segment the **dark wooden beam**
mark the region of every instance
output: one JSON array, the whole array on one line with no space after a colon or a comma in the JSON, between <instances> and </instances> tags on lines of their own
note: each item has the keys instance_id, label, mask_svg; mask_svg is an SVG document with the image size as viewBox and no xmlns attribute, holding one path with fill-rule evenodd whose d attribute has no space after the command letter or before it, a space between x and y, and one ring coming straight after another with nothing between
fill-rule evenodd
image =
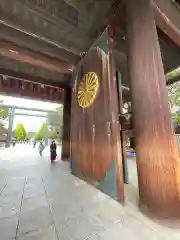
<instances>
[{"instance_id":1,"label":"dark wooden beam","mask_svg":"<svg viewBox=\"0 0 180 240\"><path fill-rule=\"evenodd\" d=\"M0 23L0 32L1 32L0 36L0 40L4 40L9 42L19 47L25 48L35 52L38 53L42 53L48 56L48 57L55 58L59 60L62 60L68 63L75 64L79 61L80 57L61 47L59 45L52 42L47 42L42 38L38 38L34 36L18 30L4 24Z\"/></svg>"},{"instance_id":2,"label":"dark wooden beam","mask_svg":"<svg viewBox=\"0 0 180 240\"><path fill-rule=\"evenodd\" d=\"M107 12L106 17L106 25L108 25L112 26L113 31L112 32L112 37L114 38L115 42L115 48L120 52L126 55L127 55L127 44L125 40L126 31L125 30L125 1L123 0L114 0L114 1L110 10Z\"/></svg>"},{"instance_id":3,"label":"dark wooden beam","mask_svg":"<svg viewBox=\"0 0 180 240\"><path fill-rule=\"evenodd\" d=\"M64 161L69 161L70 155L70 146L71 128L71 104L72 98L71 100L72 93L72 89L70 88L66 88L64 91L64 99L63 106L64 104L63 111L63 131L62 144L62 148L61 159Z\"/></svg>"},{"instance_id":4,"label":"dark wooden beam","mask_svg":"<svg viewBox=\"0 0 180 240\"><path fill-rule=\"evenodd\" d=\"M53 81L50 79L48 80L44 78L38 76L38 77L30 75L31 74L25 74L18 71L18 72L1 68L0 69L0 75L3 75L22 80L32 81L31 82L43 84L55 87L66 88L69 84L69 83L71 76L70 74L65 74L60 75L60 79L64 78L63 79L63 84L61 81L57 82Z\"/></svg>"},{"instance_id":5,"label":"dark wooden beam","mask_svg":"<svg viewBox=\"0 0 180 240\"><path fill-rule=\"evenodd\" d=\"M121 29L125 29L125 1L123 0L115 0L112 5L112 6L106 14L106 18L107 24L112 26L114 28L118 27L117 28L121 27Z\"/></svg>"},{"instance_id":6,"label":"dark wooden beam","mask_svg":"<svg viewBox=\"0 0 180 240\"><path fill-rule=\"evenodd\" d=\"M25 80L7 76L6 77L1 75L0 78L0 92L6 94L13 96L24 97L39 99L46 101L61 102L59 103L63 102L64 98L64 89L62 88L50 86L33 82Z\"/></svg>"},{"instance_id":7,"label":"dark wooden beam","mask_svg":"<svg viewBox=\"0 0 180 240\"><path fill-rule=\"evenodd\" d=\"M61 60L57 60L46 55L42 53L39 53L33 52L27 49L16 46L8 42L2 41L0 41L0 55L3 56L8 57L12 59L27 63L31 64L32 65L41 67L52 71L64 73L70 73L72 70L73 65L71 64L69 64Z\"/></svg>"},{"instance_id":8,"label":"dark wooden beam","mask_svg":"<svg viewBox=\"0 0 180 240\"><path fill-rule=\"evenodd\" d=\"M178 26L179 24L180 17L179 17L178 16L178 21L174 22L171 21L172 15L172 11L169 12L167 17L157 4L156 2L160 3L158 2L160 1L153 1L154 11L154 15L156 23L156 24L163 32L169 36L171 40L179 46L180 46L180 29L177 28L177 24ZM169 10L173 10L171 9L169 8ZM173 7L172 5L171 8ZM180 13L179 15L180 16Z\"/></svg>"},{"instance_id":9,"label":"dark wooden beam","mask_svg":"<svg viewBox=\"0 0 180 240\"><path fill-rule=\"evenodd\" d=\"M161 50L161 53L163 61L164 69L165 73L167 73L179 67L180 65L180 49L178 45L169 38L169 36L165 34L162 30L157 27L158 36Z\"/></svg>"},{"instance_id":10,"label":"dark wooden beam","mask_svg":"<svg viewBox=\"0 0 180 240\"><path fill-rule=\"evenodd\" d=\"M169 79L167 79L167 83L165 84L170 85L172 84L180 81L180 75L177 76Z\"/></svg>"}]
</instances>

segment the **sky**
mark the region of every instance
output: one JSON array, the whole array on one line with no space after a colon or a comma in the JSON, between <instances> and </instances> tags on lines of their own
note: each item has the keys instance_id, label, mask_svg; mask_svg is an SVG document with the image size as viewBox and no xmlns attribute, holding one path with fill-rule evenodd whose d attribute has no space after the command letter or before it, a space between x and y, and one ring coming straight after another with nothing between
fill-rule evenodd
<instances>
[{"instance_id":1,"label":"sky","mask_svg":"<svg viewBox=\"0 0 180 240\"><path fill-rule=\"evenodd\" d=\"M37 132L40 128L42 124L45 120L45 118L32 117L24 116L15 116L15 118L13 124L13 129L15 129L15 128L18 123L22 123L24 126L27 132Z\"/></svg>"},{"instance_id":2,"label":"sky","mask_svg":"<svg viewBox=\"0 0 180 240\"><path fill-rule=\"evenodd\" d=\"M32 108L43 110L53 110L60 106L58 105L60 104L55 103L40 101L33 100L22 98L18 98L7 96L0 95L0 102L2 99L3 103L3 104L8 105L21 107ZM14 129L19 122L23 124L26 129L26 131L30 132L34 132L38 131L42 124L45 120L46 119L41 117L19 116L15 116L13 127ZM46 114L42 112L38 112L23 110L16 110L16 113L36 114L42 115L46 115Z\"/></svg>"}]
</instances>

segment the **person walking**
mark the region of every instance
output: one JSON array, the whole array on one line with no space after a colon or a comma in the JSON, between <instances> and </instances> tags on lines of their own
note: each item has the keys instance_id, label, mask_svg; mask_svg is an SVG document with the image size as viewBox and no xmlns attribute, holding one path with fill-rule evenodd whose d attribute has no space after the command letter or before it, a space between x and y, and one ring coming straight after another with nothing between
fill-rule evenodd
<instances>
[{"instance_id":1,"label":"person walking","mask_svg":"<svg viewBox=\"0 0 180 240\"><path fill-rule=\"evenodd\" d=\"M40 140L39 148L38 148L40 156L42 156L43 151L45 147L42 140L41 142Z\"/></svg>"},{"instance_id":2,"label":"person walking","mask_svg":"<svg viewBox=\"0 0 180 240\"><path fill-rule=\"evenodd\" d=\"M56 152L57 147L55 141L53 140L50 146L50 159L52 163L55 159L56 161L57 154L57 150Z\"/></svg>"}]
</instances>

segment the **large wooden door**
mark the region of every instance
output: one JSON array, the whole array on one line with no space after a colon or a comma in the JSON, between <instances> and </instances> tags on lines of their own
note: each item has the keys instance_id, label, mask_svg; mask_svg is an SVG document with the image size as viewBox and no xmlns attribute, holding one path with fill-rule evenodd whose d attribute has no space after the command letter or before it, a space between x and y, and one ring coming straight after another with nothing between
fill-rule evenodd
<instances>
[{"instance_id":1,"label":"large wooden door","mask_svg":"<svg viewBox=\"0 0 180 240\"><path fill-rule=\"evenodd\" d=\"M76 162L76 166L83 175L88 177L93 180L104 181L112 167L115 171L111 171L110 178L114 178L117 189L119 199L123 200L123 178L121 148L119 133L120 129L118 118L118 107L116 81L116 74L112 57L112 46L110 43L109 31L107 30L98 40L81 61L74 72L74 84L72 100L72 115L71 138L71 160Z\"/></svg>"}]
</instances>

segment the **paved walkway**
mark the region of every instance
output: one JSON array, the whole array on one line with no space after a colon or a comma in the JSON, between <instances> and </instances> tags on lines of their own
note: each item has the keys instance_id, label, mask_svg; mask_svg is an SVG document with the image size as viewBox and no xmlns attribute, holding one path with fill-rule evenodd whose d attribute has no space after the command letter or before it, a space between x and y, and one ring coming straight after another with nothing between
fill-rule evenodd
<instances>
[{"instance_id":1,"label":"paved walkway","mask_svg":"<svg viewBox=\"0 0 180 240\"><path fill-rule=\"evenodd\" d=\"M39 157L37 151L30 146L22 146L24 145L6 150L0 149L0 239L5 240L10 240L14 239L21 240L80 240L86 239L95 240L147 240L151 239L153 240L160 239L165 240L174 239L172 240L180 239L180 223L159 222L154 220L149 219L141 214L138 210L135 199L136 193L135 185L129 185L126 190L128 196L125 208L94 188L88 185L70 174L68 163L63 163L60 161L52 165L48 161L48 153L46 150L43 157ZM130 161L129 166L131 170L130 179L135 182L135 162Z\"/></svg>"}]
</instances>

